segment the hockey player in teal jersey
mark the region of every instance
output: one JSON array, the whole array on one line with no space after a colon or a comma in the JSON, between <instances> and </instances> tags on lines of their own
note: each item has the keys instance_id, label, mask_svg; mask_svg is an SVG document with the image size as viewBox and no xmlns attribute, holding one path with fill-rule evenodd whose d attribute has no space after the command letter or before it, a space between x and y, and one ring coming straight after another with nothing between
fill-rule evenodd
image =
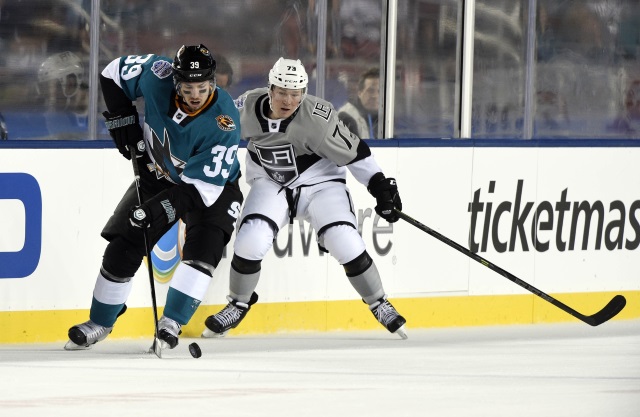
<instances>
[{"instance_id":1,"label":"hockey player in teal jersey","mask_svg":"<svg viewBox=\"0 0 640 417\"><path fill-rule=\"evenodd\" d=\"M148 233L150 247L181 218L187 224L182 260L172 277L163 313L158 325L158 337L163 348L173 348L177 345L182 326L188 323L206 293L226 245L230 240L243 200L238 183L240 167L236 157L240 138L239 114L230 96L223 90L216 87L215 77L216 61L204 45L180 47L173 60L153 54L121 57L108 64L100 75L100 84L108 111L104 113L108 129L120 153L130 160L133 146L140 173L140 190L144 203L139 206L135 181L127 190L100 235L108 241L94 288L89 321L70 327L66 350L86 349L110 335L118 316L126 310L126 302L132 286L132 277L139 268L146 253L143 228ZM144 98L144 125L140 125L138 111L132 103Z\"/></svg>"}]
</instances>

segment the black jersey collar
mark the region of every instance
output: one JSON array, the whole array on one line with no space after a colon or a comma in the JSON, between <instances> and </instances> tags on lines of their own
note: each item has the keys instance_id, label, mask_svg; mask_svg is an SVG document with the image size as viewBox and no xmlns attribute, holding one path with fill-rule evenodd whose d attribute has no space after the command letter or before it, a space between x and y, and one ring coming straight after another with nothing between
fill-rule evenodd
<instances>
[{"instance_id":1,"label":"black jersey collar","mask_svg":"<svg viewBox=\"0 0 640 417\"><path fill-rule=\"evenodd\" d=\"M268 93L259 97L256 103L255 110L255 115L261 126L261 128L264 133L269 132L269 120L268 115L271 109L270 109ZM300 108L300 105L293 114L286 119L282 120L279 127L279 133L285 133L288 126L293 120L297 114Z\"/></svg>"},{"instance_id":2,"label":"black jersey collar","mask_svg":"<svg viewBox=\"0 0 640 417\"><path fill-rule=\"evenodd\" d=\"M185 126L202 114L204 113L217 102L219 96L218 95L217 89L214 88L212 95L208 98L208 102L202 108L195 112L190 114L183 110L182 106L179 107L179 104L182 100L175 90L172 91L169 109L168 114L167 112L168 117L174 119L178 123L183 126ZM176 120L176 113L180 110L181 115L184 115L180 121Z\"/></svg>"}]
</instances>

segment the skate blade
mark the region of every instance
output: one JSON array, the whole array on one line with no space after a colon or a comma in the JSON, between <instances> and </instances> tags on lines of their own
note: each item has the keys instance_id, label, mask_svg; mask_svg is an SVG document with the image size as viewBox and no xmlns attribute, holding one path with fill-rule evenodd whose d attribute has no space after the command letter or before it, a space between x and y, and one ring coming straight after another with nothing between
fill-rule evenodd
<instances>
[{"instance_id":1,"label":"skate blade","mask_svg":"<svg viewBox=\"0 0 640 417\"><path fill-rule=\"evenodd\" d=\"M83 345L78 345L73 342L70 340L64 345L64 350L70 351L83 350L87 350L91 349L91 345L87 346Z\"/></svg>"},{"instance_id":2,"label":"skate blade","mask_svg":"<svg viewBox=\"0 0 640 417\"><path fill-rule=\"evenodd\" d=\"M205 327L205 328L201 335L202 338L223 338L228 332L228 330L222 333L216 333Z\"/></svg>"},{"instance_id":3,"label":"skate blade","mask_svg":"<svg viewBox=\"0 0 640 417\"><path fill-rule=\"evenodd\" d=\"M408 339L408 335L405 329L405 325L402 325L401 327L396 330L395 334L396 334L401 337L401 339L405 340Z\"/></svg>"}]
</instances>

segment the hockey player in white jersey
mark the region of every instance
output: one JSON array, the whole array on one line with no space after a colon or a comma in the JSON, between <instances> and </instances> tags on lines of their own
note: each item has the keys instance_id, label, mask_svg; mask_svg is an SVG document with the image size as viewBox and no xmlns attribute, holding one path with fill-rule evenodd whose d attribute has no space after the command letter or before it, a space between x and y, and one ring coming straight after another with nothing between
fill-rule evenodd
<instances>
[{"instance_id":1,"label":"hockey player in white jersey","mask_svg":"<svg viewBox=\"0 0 640 417\"><path fill-rule=\"evenodd\" d=\"M343 267L350 282L377 319L385 328L405 339L407 335L404 326L406 321L388 301L376 266L366 249L364 242L358 231L352 202L346 186L347 167L357 181L365 185L377 201L376 212L389 222L396 222L398 218L394 210L403 208L395 179L385 177L366 143L350 132L338 118L337 112L329 102L307 94L308 76L301 61L280 58L269 72L269 87L248 91L235 101L240 113L243 139L248 139L246 165L247 181L251 187L244 206L236 236L230 274L229 304L216 314L206 318L203 337L221 336L238 325L258 298L254 291L258 283L262 260L270 249L279 230L295 218L307 220L316 232L320 247L327 250Z\"/></svg>"}]
</instances>

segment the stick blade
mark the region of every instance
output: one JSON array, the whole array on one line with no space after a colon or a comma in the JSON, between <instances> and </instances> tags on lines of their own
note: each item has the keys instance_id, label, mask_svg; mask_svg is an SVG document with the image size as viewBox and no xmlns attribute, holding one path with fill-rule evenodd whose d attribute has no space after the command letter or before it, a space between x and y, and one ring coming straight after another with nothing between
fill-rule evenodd
<instances>
[{"instance_id":1,"label":"stick blade","mask_svg":"<svg viewBox=\"0 0 640 417\"><path fill-rule=\"evenodd\" d=\"M162 350L160 341L156 336L152 345L149 349L148 353L155 353L155 354L158 358L162 358Z\"/></svg>"},{"instance_id":2,"label":"stick blade","mask_svg":"<svg viewBox=\"0 0 640 417\"><path fill-rule=\"evenodd\" d=\"M592 326L597 326L609 320L614 317L624 308L626 304L626 300L624 296L620 295L616 295L603 309L596 313L590 316L588 316L586 322Z\"/></svg>"}]
</instances>

